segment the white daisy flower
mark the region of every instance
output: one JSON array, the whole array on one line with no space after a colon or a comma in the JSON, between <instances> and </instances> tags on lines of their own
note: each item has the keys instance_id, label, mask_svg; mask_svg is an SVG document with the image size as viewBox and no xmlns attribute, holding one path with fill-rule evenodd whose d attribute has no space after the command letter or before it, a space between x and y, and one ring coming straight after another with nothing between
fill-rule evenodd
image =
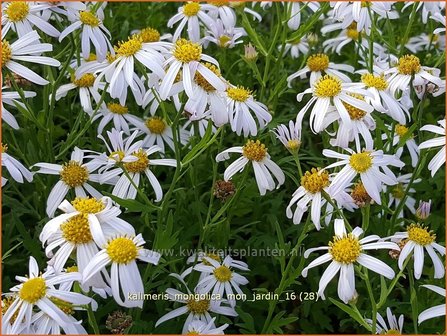
<instances>
[{"instance_id":1,"label":"white daisy flower","mask_svg":"<svg viewBox=\"0 0 447 336\"><path fill-rule=\"evenodd\" d=\"M310 119L311 130L316 134L324 130L324 123L327 113L332 110L331 107L335 108L341 119L347 126L351 126L351 117L344 103L348 104L353 107L365 112L369 113L373 111L373 107L364 100L357 98L369 95L367 91L361 88L361 84L357 83L343 83L336 77L327 75L319 78L312 86L312 87L297 95L297 101L300 103L304 95L311 93L312 97L309 101L299 112L297 116L297 121L301 124L304 116L312 104L314 104L311 112Z\"/></svg>"},{"instance_id":2,"label":"white daisy flower","mask_svg":"<svg viewBox=\"0 0 447 336\"><path fill-rule=\"evenodd\" d=\"M214 21L205 11L209 10L213 10L214 6L207 4L201 4L197 2L189 2L184 5L178 9L178 13L168 20L167 27L172 28L176 23L180 22L177 27L174 33L173 38L174 42L178 40L185 26L187 26L187 31L189 40L197 43L200 39L200 34L201 22L207 29L212 29L214 25Z\"/></svg>"},{"instance_id":3,"label":"white daisy flower","mask_svg":"<svg viewBox=\"0 0 447 336\"><path fill-rule=\"evenodd\" d=\"M119 305L130 308L135 307L143 308L143 300L129 300L128 294L144 293L144 286L136 261L137 259L146 262L157 265L160 258L160 253L145 249L142 247L145 243L140 233L136 237L130 238L125 235L117 235L110 238L100 251L94 256L86 267L83 272L83 282L87 282L99 272L103 271L105 267L111 264L111 284L112 294L115 300Z\"/></svg>"},{"instance_id":4,"label":"white daisy flower","mask_svg":"<svg viewBox=\"0 0 447 336\"><path fill-rule=\"evenodd\" d=\"M204 48L208 47L209 42L213 43L222 48L232 48L238 44L243 43L243 40L238 40L247 34L243 28L231 26L232 27L224 27L224 25L220 19L217 20L211 30L207 30L204 38L202 39Z\"/></svg>"},{"instance_id":5,"label":"white daisy flower","mask_svg":"<svg viewBox=\"0 0 447 336\"><path fill-rule=\"evenodd\" d=\"M281 124L272 130L277 139L281 141L281 142L291 153L298 152L301 145L301 125L291 120L288 125Z\"/></svg>"},{"instance_id":6,"label":"white daisy flower","mask_svg":"<svg viewBox=\"0 0 447 336\"><path fill-rule=\"evenodd\" d=\"M229 153L238 153L242 156L228 166L224 173L224 180L229 181L233 176L235 174L245 169L246 165L251 164L253 168L260 195L265 195L267 190L272 191L275 187L275 182L273 179L271 174L273 174L278 182L277 189L285 182L285 176L280 167L270 159L270 156L267 152L267 147L259 141L248 140L245 146L233 147L223 151L216 156L216 161L218 162L230 159L229 158Z\"/></svg>"},{"instance_id":7,"label":"white daisy flower","mask_svg":"<svg viewBox=\"0 0 447 336\"><path fill-rule=\"evenodd\" d=\"M359 39L361 33L357 29L357 24L358 23L354 22L346 28L341 31L336 37L332 38L326 39L323 43L324 52L327 53L328 51L335 52L340 55L342 49L351 42L356 43L357 41L361 47L365 48L369 48L369 43L367 39ZM343 24L337 23L333 25L324 26L321 30L322 33L325 34L330 31L335 30Z\"/></svg>"},{"instance_id":8,"label":"white daisy flower","mask_svg":"<svg viewBox=\"0 0 447 336\"><path fill-rule=\"evenodd\" d=\"M305 251L304 257L308 258L309 254L318 250L328 250L328 252L312 261L302 272L302 276L306 278L309 269L327 262L332 261L321 277L317 295L325 300L324 292L328 284L336 274L340 271L338 286L338 297L346 304L356 295L355 284L355 277L354 264L357 263L389 279L394 279L395 273L392 268L378 259L368 255L362 252L369 250L386 249L398 249L397 244L390 242L382 242L378 236L372 235L362 238L358 238L364 233L360 227L356 227L351 233L347 233L342 219L336 219L334 223L334 228L335 234L328 246L312 248Z\"/></svg>"},{"instance_id":9,"label":"white daisy flower","mask_svg":"<svg viewBox=\"0 0 447 336\"><path fill-rule=\"evenodd\" d=\"M80 11L84 11L88 8L85 4L80 1L61 1L57 2L48 2L48 7L42 12L42 16L47 22L51 17L53 13L58 19L58 15L62 15L66 17L71 21L75 18L77 13Z\"/></svg>"},{"instance_id":10,"label":"white daisy flower","mask_svg":"<svg viewBox=\"0 0 447 336\"><path fill-rule=\"evenodd\" d=\"M59 175L60 179L52 189L48 197L46 210L47 214L50 218L53 217L58 206L63 200L70 189L74 189L75 193L77 197L86 197L87 193L96 198L101 198L102 196L99 192L88 183L88 181L99 182L91 176L92 172L97 169L97 163L91 161L86 163L83 162L84 158L84 151L76 147L75 148L71 155L70 161L66 162L62 165L49 163L38 163L33 166L41 168L36 173L55 175Z\"/></svg>"},{"instance_id":11,"label":"white daisy flower","mask_svg":"<svg viewBox=\"0 0 447 336\"><path fill-rule=\"evenodd\" d=\"M366 101L374 107L377 111L388 115L401 124L405 124L407 119L410 120L410 114L407 107L400 101L395 99L393 95L389 90L389 86L387 81L383 74L377 73L372 74L365 70L357 71L362 74L361 81L365 86L364 88L371 94L365 97Z\"/></svg>"},{"instance_id":12,"label":"white daisy flower","mask_svg":"<svg viewBox=\"0 0 447 336\"><path fill-rule=\"evenodd\" d=\"M321 171L317 168L313 168L309 171L306 171L304 175L301 178L301 185L293 194L290 202L286 209L286 214L288 218L293 219L293 223L297 224L301 223L303 214L307 211L309 202L311 203L311 219L317 230L321 230L320 220L321 216L321 212L327 203L326 199L322 196L322 191L329 193L328 187L330 183L329 178L329 174L325 171ZM296 204L296 209L292 213L292 206Z\"/></svg>"},{"instance_id":13,"label":"white daisy flower","mask_svg":"<svg viewBox=\"0 0 447 336\"><path fill-rule=\"evenodd\" d=\"M339 159L341 160L328 166L325 169L342 166L344 166L336 175L333 179L330 186L330 193L335 196L349 185L356 176L360 175L360 178L367 192L376 203L381 204L380 192L382 189L382 184L391 185L397 184L397 179L393 172L388 167L389 165L400 168L404 166L403 162L393 155L383 154L383 150L373 150L367 147L366 150L356 152L348 148L344 148L350 155L336 152L332 150L324 149L322 154L326 157ZM381 173L380 169L384 170Z\"/></svg>"},{"instance_id":14,"label":"white daisy flower","mask_svg":"<svg viewBox=\"0 0 447 336\"><path fill-rule=\"evenodd\" d=\"M426 125L421 128L422 131L428 131L437 134L441 135L441 137L434 138L423 142L419 145L419 149L431 148L441 146L443 146L439 151L432 159L428 164L428 168L431 172L432 177L446 161L446 148L445 129L446 125L445 118L437 122L441 127L433 125Z\"/></svg>"},{"instance_id":15,"label":"white daisy flower","mask_svg":"<svg viewBox=\"0 0 447 336\"><path fill-rule=\"evenodd\" d=\"M249 271L248 265L244 262L235 260L229 255L227 255L224 260L220 263L212 258L204 257L202 258L209 264L205 264L202 259L202 263L195 265L194 269L207 275L200 281L198 283L195 290L201 294L206 294L212 292L212 294L218 295L223 298L225 294L230 306L234 308L236 305L236 301L232 296L234 295L234 291L239 294L244 295L239 285L246 285L249 281L243 276L237 273L234 269L245 271Z\"/></svg>"},{"instance_id":16,"label":"white daisy flower","mask_svg":"<svg viewBox=\"0 0 447 336\"><path fill-rule=\"evenodd\" d=\"M396 316L392 314L391 309L388 307L386 310L388 324L384 319L381 314L377 313L376 316L377 323L376 326L376 334L402 334L403 325L404 321L404 316L402 313L397 320ZM371 326L373 325L373 321L370 319L365 319L366 323Z\"/></svg>"},{"instance_id":17,"label":"white daisy flower","mask_svg":"<svg viewBox=\"0 0 447 336\"><path fill-rule=\"evenodd\" d=\"M39 237L43 245L47 245L45 252L48 258L51 258L48 262L54 269L57 274L61 272L71 254L76 251L76 263L80 272L83 272L86 266L98 251L97 246L102 247L106 242L105 235L109 236L114 233L119 233L131 235L136 235L132 225L117 217L121 212L120 208L113 205L112 200L108 197L102 197L101 199L76 197L72 202L65 200L57 207L65 213L54 218L45 224ZM87 285L97 287L105 287L105 284L98 278ZM58 248L58 252L52 253L56 248Z\"/></svg>"},{"instance_id":18,"label":"white daisy flower","mask_svg":"<svg viewBox=\"0 0 447 336\"><path fill-rule=\"evenodd\" d=\"M171 288L166 289L166 293L171 301L182 303L184 305L169 312L156 321L155 327L167 321L182 315L188 314L182 329L183 334L188 331L188 327L192 321L198 320L210 325L210 328L216 328L213 321L214 321L210 314L211 313L219 314L233 317L238 316L237 312L232 307L227 305L227 301L222 299L213 299L209 296L197 293L192 293L181 277L177 275L176 276L185 286L187 290L187 293L183 293L178 290Z\"/></svg>"},{"instance_id":19,"label":"white daisy flower","mask_svg":"<svg viewBox=\"0 0 447 336\"><path fill-rule=\"evenodd\" d=\"M426 24L428 20L430 14L434 15L441 12L445 9L445 3L441 1L419 2L411 1L407 1L409 2L406 2L402 9L402 11L409 7L413 8L413 4L417 6L416 10L418 11L422 9L421 13L422 19L422 23Z\"/></svg>"},{"instance_id":20,"label":"white daisy flower","mask_svg":"<svg viewBox=\"0 0 447 336\"><path fill-rule=\"evenodd\" d=\"M33 310L35 306L60 324L64 326L72 323L72 321L54 302L54 298L61 300L73 305L87 305L92 303L92 299L82 294L56 289L55 285L74 280L78 280L82 277L80 273L67 273L55 275L51 268L42 274L39 270L36 260L30 256L28 277L16 276L16 279L21 283L11 288L11 290L14 294L14 300L2 317L2 325L12 324L10 332L16 335L21 328L29 329L32 321ZM15 322L11 322L15 317Z\"/></svg>"},{"instance_id":21,"label":"white daisy flower","mask_svg":"<svg viewBox=\"0 0 447 336\"><path fill-rule=\"evenodd\" d=\"M441 316L445 316L446 312L446 303L439 305L427 309L421 312L418 317L418 324L419 324L429 319ZM443 288L438 286L432 285L422 285L422 287L424 287L444 297L445 299L446 294L446 290Z\"/></svg>"},{"instance_id":22,"label":"white daisy flower","mask_svg":"<svg viewBox=\"0 0 447 336\"><path fill-rule=\"evenodd\" d=\"M60 335L62 330L66 334L71 334L75 335L82 334L88 334L84 327L82 326L82 322L75 319L72 315L76 309L73 305L67 302L60 300L54 300L53 298L53 302L67 315L68 321L69 319L71 323L61 324L48 315L42 312L36 313L32 318L32 324L36 334L47 335Z\"/></svg>"},{"instance_id":23,"label":"white daisy flower","mask_svg":"<svg viewBox=\"0 0 447 336\"><path fill-rule=\"evenodd\" d=\"M391 92L395 95L398 90L403 91L409 88L410 82L411 82L413 86L418 86L424 84L425 80L438 86L442 86L443 82L439 77L440 71L439 69L423 66L421 65L418 57L414 55L406 55L399 58L398 63L393 67L386 71L385 74L390 74L390 76L387 80Z\"/></svg>"},{"instance_id":24,"label":"white daisy flower","mask_svg":"<svg viewBox=\"0 0 447 336\"><path fill-rule=\"evenodd\" d=\"M40 30L46 34L53 37L59 37L60 32L47 22L41 18L40 12L51 6L47 3L41 2L13 1L2 3L1 20L2 40L11 29L18 34L19 38L24 36L33 31L33 26L36 26Z\"/></svg>"},{"instance_id":25,"label":"white daisy flower","mask_svg":"<svg viewBox=\"0 0 447 336\"><path fill-rule=\"evenodd\" d=\"M106 104L102 104L97 113L93 118L94 121L100 119L97 130L98 134L102 134L104 129L109 123L113 122L113 128L117 131L123 131L126 135L130 135L130 127L133 126L137 127L138 124L141 123L141 119L133 114L129 113L129 107L116 102L110 102Z\"/></svg>"},{"instance_id":26,"label":"white daisy flower","mask_svg":"<svg viewBox=\"0 0 447 336\"><path fill-rule=\"evenodd\" d=\"M416 54L422 50L429 51L433 47L439 50L445 50L445 36L440 36L436 34L430 34L422 33L422 34L410 38L405 46L409 50L414 54Z\"/></svg>"},{"instance_id":27,"label":"white daisy flower","mask_svg":"<svg viewBox=\"0 0 447 336\"><path fill-rule=\"evenodd\" d=\"M48 43L40 43L39 41L40 37L36 31L31 31L28 33L23 35L13 43L11 44L6 40L2 40L1 46L2 60L2 67L5 67L12 72L38 85L47 85L49 82L33 71L19 63L16 61L20 61L52 66L61 66L60 62L52 58L44 56L40 56L41 53L53 50L53 46Z\"/></svg>"},{"instance_id":28,"label":"white daisy flower","mask_svg":"<svg viewBox=\"0 0 447 336\"><path fill-rule=\"evenodd\" d=\"M405 195L405 192L409 183L411 179L412 174L410 172L409 174L405 174L397 177L397 184L388 190L390 191L389 197L388 208L390 208L395 202L396 207ZM409 209L412 214L416 214L415 204L416 206L416 199L409 194L415 194L416 190L414 188L410 188L406 196L405 202L405 206ZM403 208L399 214L398 213L398 218L403 218ZM421 179L415 179L412 183L417 183L421 182Z\"/></svg>"},{"instance_id":29,"label":"white daisy flower","mask_svg":"<svg viewBox=\"0 0 447 336\"><path fill-rule=\"evenodd\" d=\"M309 44L306 37L301 38L293 40L285 44L284 51L284 56L290 53L291 57L293 58L297 58L301 55L307 55L309 52ZM281 46L279 46L278 49L281 50Z\"/></svg>"},{"instance_id":30,"label":"white daisy flower","mask_svg":"<svg viewBox=\"0 0 447 336\"><path fill-rule=\"evenodd\" d=\"M21 163L16 159L7 153L8 146L5 144L1 144L1 166L6 168L6 169L14 180L19 183L24 183L24 177L28 182L32 182L33 178L33 174ZM1 181L1 186L4 186L8 180L2 176Z\"/></svg>"},{"instance_id":31,"label":"white daisy flower","mask_svg":"<svg viewBox=\"0 0 447 336\"><path fill-rule=\"evenodd\" d=\"M400 124L396 124L394 131L394 135L392 139L386 146L387 150L390 151L393 147L395 148L399 143L401 138L408 136L409 129L407 126ZM404 143L407 148L411 158L411 163L414 168L418 162L419 156L419 149L413 135L411 134ZM400 158L403 152L403 147L400 147L396 152L396 156ZM382 134L382 140L386 140L389 138L388 134ZM392 129L389 126L388 129Z\"/></svg>"},{"instance_id":32,"label":"white daisy flower","mask_svg":"<svg viewBox=\"0 0 447 336\"><path fill-rule=\"evenodd\" d=\"M429 17L444 26L444 27L441 27L434 30L433 33L435 35L442 33L445 33L446 29L445 26L446 24L446 16L441 14L440 12L435 12Z\"/></svg>"},{"instance_id":33,"label":"white daisy flower","mask_svg":"<svg viewBox=\"0 0 447 336\"><path fill-rule=\"evenodd\" d=\"M152 146L145 150L143 148L139 148L131 154L139 159L136 161L128 162L124 162L121 167L112 170L99 175L98 179L103 183L106 183L111 180L122 174L117 181L113 189L112 194L123 199L135 199L137 192L134 184L138 187L140 183L140 179L143 174L147 177L155 193L155 202L160 202L163 196L163 191L160 184L151 169L151 166L159 166L157 165L176 167L177 162L173 159L150 159L149 155L162 151L159 146ZM123 168L128 173L133 182L133 184L124 173Z\"/></svg>"},{"instance_id":34,"label":"white daisy flower","mask_svg":"<svg viewBox=\"0 0 447 336\"><path fill-rule=\"evenodd\" d=\"M59 37L59 43L67 36L78 29L82 29L81 36L81 45L82 57L86 59L89 57L92 43L95 48L95 53L99 61L103 61L105 58L108 51L113 51L113 48L109 40L111 36L107 28L103 25L102 20L99 15L89 11L78 11L70 21L75 21L62 31Z\"/></svg>"},{"instance_id":35,"label":"white daisy flower","mask_svg":"<svg viewBox=\"0 0 447 336\"><path fill-rule=\"evenodd\" d=\"M184 334L189 335L222 335L224 334L224 330L229 326L227 323L219 327L214 326L215 316L210 322L206 323L200 320L194 320L190 322L187 328L187 332Z\"/></svg>"},{"instance_id":36,"label":"white daisy flower","mask_svg":"<svg viewBox=\"0 0 447 336\"><path fill-rule=\"evenodd\" d=\"M310 84L311 86L324 75L328 75L332 76L337 77L344 82L351 82L351 79L340 71L345 71L351 73L355 72L353 66L342 64L336 64L330 61L328 55L322 53L310 55L307 59L306 66L300 70L287 77L288 86L291 87L291 81L299 77L303 80L305 78L307 73L310 72Z\"/></svg>"},{"instance_id":37,"label":"white daisy flower","mask_svg":"<svg viewBox=\"0 0 447 336\"><path fill-rule=\"evenodd\" d=\"M287 23L288 27L292 30L296 30L300 27L301 21L301 13L304 8L307 8L314 12L314 13L320 9L320 5L318 1L305 1L301 2L289 2L291 3L284 2L284 5L289 4L290 8L287 9L290 10L290 18ZM302 9L301 6L305 6Z\"/></svg>"},{"instance_id":38,"label":"white daisy flower","mask_svg":"<svg viewBox=\"0 0 447 336\"><path fill-rule=\"evenodd\" d=\"M394 241L400 241L404 240L405 244L402 249L396 249L400 251L398 262L399 269L403 270L403 265L408 256L413 252L414 264L414 276L417 280L421 277L424 264L424 249L426 250L432 261L434 266L434 278L437 279L443 278L445 274L445 266L441 259L436 253L437 251L441 256L445 256L445 247L442 246L435 242L436 236L432 231L429 231L428 227L413 223L407 227L405 232L397 232L392 236L388 238Z\"/></svg>"},{"instance_id":39,"label":"white daisy flower","mask_svg":"<svg viewBox=\"0 0 447 336\"><path fill-rule=\"evenodd\" d=\"M16 107L16 103L25 109L25 104L20 101L21 97L19 93L15 91L4 91L9 88L6 86L2 86L1 95L1 103L2 107L1 114L2 120L11 127L16 130L20 128L13 114L7 110L4 104ZM31 98L36 96L36 93L31 91L23 91L24 98Z\"/></svg>"},{"instance_id":40,"label":"white daisy flower","mask_svg":"<svg viewBox=\"0 0 447 336\"><path fill-rule=\"evenodd\" d=\"M93 73L86 73L81 76L72 78L72 83L61 85L56 91L55 97L56 101L57 101L66 96L68 92L75 89L79 90L79 97L81 105L83 109L87 114L92 115L94 110L92 104L92 97L97 104L101 99L101 95L97 90L104 90L106 84L102 82L95 86L94 84L96 77Z\"/></svg>"},{"instance_id":41,"label":"white daisy flower","mask_svg":"<svg viewBox=\"0 0 447 336\"><path fill-rule=\"evenodd\" d=\"M210 110L203 113L205 114L200 116L196 116L191 114L185 113L188 119L185 123L182 128L184 131L188 132L190 137L196 136L196 129L198 129L198 133L202 138L205 134L210 120L212 115ZM213 123L211 129L212 134L215 134L217 130ZM189 126L189 131L187 130Z\"/></svg>"},{"instance_id":42,"label":"white daisy flower","mask_svg":"<svg viewBox=\"0 0 447 336\"><path fill-rule=\"evenodd\" d=\"M264 104L255 100L251 91L243 86L238 86L230 85L224 93L227 103L227 107L231 129L239 136L243 131L244 137L248 137L249 135L256 136L258 131L258 130L255 120L250 112L251 110L255 115L259 124L259 129L263 129L272 119L272 117L268 110L268 107Z\"/></svg>"}]
</instances>

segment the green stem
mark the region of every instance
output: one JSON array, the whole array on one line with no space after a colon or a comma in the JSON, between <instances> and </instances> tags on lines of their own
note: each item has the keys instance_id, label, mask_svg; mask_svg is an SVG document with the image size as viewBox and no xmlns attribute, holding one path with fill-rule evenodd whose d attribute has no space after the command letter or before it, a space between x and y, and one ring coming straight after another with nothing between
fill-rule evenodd
<instances>
[{"instance_id":1,"label":"green stem","mask_svg":"<svg viewBox=\"0 0 447 336\"><path fill-rule=\"evenodd\" d=\"M86 307L88 316L88 320L90 325L93 329L95 334L98 335L100 334L98 325L94 314L92 310L91 305L87 305Z\"/></svg>"},{"instance_id":2,"label":"green stem","mask_svg":"<svg viewBox=\"0 0 447 336\"><path fill-rule=\"evenodd\" d=\"M368 270L365 268L364 278L368 293L372 309L372 321L371 334L376 334L377 316L377 305L375 300L374 297L371 285L368 274Z\"/></svg>"}]
</instances>

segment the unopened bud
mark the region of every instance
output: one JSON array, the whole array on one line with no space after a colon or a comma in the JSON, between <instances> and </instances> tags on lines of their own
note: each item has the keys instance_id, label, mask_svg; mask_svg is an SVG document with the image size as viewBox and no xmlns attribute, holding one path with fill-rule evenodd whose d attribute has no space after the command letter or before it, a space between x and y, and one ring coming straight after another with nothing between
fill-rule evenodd
<instances>
[{"instance_id":1,"label":"unopened bud","mask_svg":"<svg viewBox=\"0 0 447 336\"><path fill-rule=\"evenodd\" d=\"M258 53L255 48L251 43L248 43L248 44L244 46L245 50L244 58L248 61L252 61L253 62L257 60L258 54Z\"/></svg>"},{"instance_id":2,"label":"unopened bud","mask_svg":"<svg viewBox=\"0 0 447 336\"><path fill-rule=\"evenodd\" d=\"M215 184L214 192L214 196L224 202L230 197L234 195L235 191L235 187L232 181L217 180Z\"/></svg>"},{"instance_id":3,"label":"unopened bud","mask_svg":"<svg viewBox=\"0 0 447 336\"><path fill-rule=\"evenodd\" d=\"M312 47L317 45L319 40L318 35L317 35L313 33L309 33L308 35L307 33L307 39L309 46L311 46Z\"/></svg>"},{"instance_id":4,"label":"unopened bud","mask_svg":"<svg viewBox=\"0 0 447 336\"><path fill-rule=\"evenodd\" d=\"M422 221L426 220L429 216L430 214L431 200L427 201L429 202L421 201L417 210L416 211L416 218Z\"/></svg>"},{"instance_id":5,"label":"unopened bud","mask_svg":"<svg viewBox=\"0 0 447 336\"><path fill-rule=\"evenodd\" d=\"M125 330L132 326L132 317L121 311L115 311L107 317L106 324L106 328L113 334L124 334Z\"/></svg>"}]
</instances>

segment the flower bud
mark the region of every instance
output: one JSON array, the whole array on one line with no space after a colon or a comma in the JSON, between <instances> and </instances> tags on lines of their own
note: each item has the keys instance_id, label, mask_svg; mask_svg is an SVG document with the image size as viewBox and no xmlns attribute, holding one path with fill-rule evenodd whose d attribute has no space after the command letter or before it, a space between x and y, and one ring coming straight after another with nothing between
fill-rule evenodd
<instances>
[{"instance_id":1,"label":"flower bud","mask_svg":"<svg viewBox=\"0 0 447 336\"><path fill-rule=\"evenodd\" d=\"M253 62L257 60L258 54L258 53L255 48L251 43L247 43L249 44L244 46L245 51L244 58L248 61L249 61Z\"/></svg>"},{"instance_id":2,"label":"flower bud","mask_svg":"<svg viewBox=\"0 0 447 336\"><path fill-rule=\"evenodd\" d=\"M416 211L416 218L422 221L426 220L429 216L430 214L431 200L427 201L429 202L421 201L417 210Z\"/></svg>"}]
</instances>

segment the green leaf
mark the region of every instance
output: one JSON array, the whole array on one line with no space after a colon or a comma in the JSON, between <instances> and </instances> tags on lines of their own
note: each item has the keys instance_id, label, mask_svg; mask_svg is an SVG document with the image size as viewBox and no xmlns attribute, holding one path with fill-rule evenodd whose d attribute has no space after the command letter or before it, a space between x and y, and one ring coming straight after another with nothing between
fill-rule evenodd
<instances>
[{"instance_id":1,"label":"green leaf","mask_svg":"<svg viewBox=\"0 0 447 336\"><path fill-rule=\"evenodd\" d=\"M356 311L348 306L331 298L329 298L330 301L339 308L345 312L360 324L363 325L369 332L372 328L367 324L366 323L363 318L359 313L360 312Z\"/></svg>"},{"instance_id":2,"label":"green leaf","mask_svg":"<svg viewBox=\"0 0 447 336\"><path fill-rule=\"evenodd\" d=\"M136 212L151 213L156 210L159 210L160 208L151 204L144 204L132 199L123 199L109 193L105 192L104 193L104 194L110 197L110 198L121 206L125 208L127 212Z\"/></svg>"},{"instance_id":3,"label":"green leaf","mask_svg":"<svg viewBox=\"0 0 447 336\"><path fill-rule=\"evenodd\" d=\"M284 314L285 316L286 311L281 311L273 318L270 325L271 331L276 333L278 334L282 334L284 333L282 329L282 327L283 327L290 324L294 322L299 319L296 317L289 317L283 318Z\"/></svg>"}]
</instances>

